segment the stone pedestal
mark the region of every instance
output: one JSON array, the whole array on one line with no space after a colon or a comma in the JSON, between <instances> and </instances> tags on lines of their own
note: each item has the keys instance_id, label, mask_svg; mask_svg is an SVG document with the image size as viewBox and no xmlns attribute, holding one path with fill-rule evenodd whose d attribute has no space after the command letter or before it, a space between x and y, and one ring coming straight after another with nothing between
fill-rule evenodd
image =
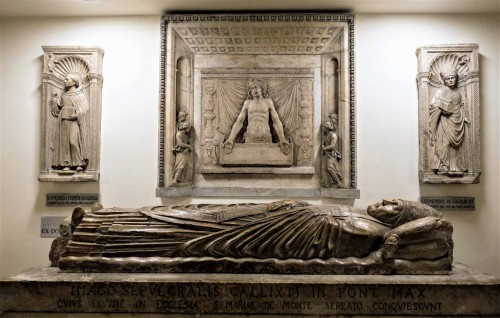
<instances>
[{"instance_id":1,"label":"stone pedestal","mask_svg":"<svg viewBox=\"0 0 500 318\"><path fill-rule=\"evenodd\" d=\"M293 162L293 152L291 151L287 154L283 154L278 143L238 143L233 146L231 153L226 153L223 147L221 145L220 156L220 164L223 166L287 166L292 166Z\"/></svg>"},{"instance_id":2,"label":"stone pedestal","mask_svg":"<svg viewBox=\"0 0 500 318\"><path fill-rule=\"evenodd\" d=\"M0 280L0 312L9 317L19 317L29 312L32 318L48 312L55 313L123 313L125 317L133 313L205 314L260 315L406 315L445 316L454 315L500 315L500 279L476 272L462 265L457 265L451 275L394 275L390 276L370 275L286 275L180 274L76 273L62 273L56 268L35 268L18 275Z\"/></svg>"}]
</instances>

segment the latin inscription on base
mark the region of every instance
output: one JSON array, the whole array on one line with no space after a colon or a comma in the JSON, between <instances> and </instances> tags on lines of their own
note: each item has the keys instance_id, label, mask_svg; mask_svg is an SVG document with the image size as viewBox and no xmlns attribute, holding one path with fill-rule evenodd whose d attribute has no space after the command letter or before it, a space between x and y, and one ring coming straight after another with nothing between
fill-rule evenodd
<instances>
[{"instance_id":1,"label":"latin inscription on base","mask_svg":"<svg viewBox=\"0 0 500 318\"><path fill-rule=\"evenodd\" d=\"M347 285L333 286L272 286L247 284L243 286L230 284L225 286L204 284L183 285L158 283L145 285L137 284L121 284L117 285L103 284L86 285L74 283L64 289L68 291L67 295L55 298L51 308L57 311L79 311L83 309L93 312L153 312L176 313L264 313L287 314L348 314L353 312L367 314L417 314L432 315L445 313L450 304L443 303L437 295L447 288L428 286L399 286L395 287L383 286L351 286Z\"/></svg>"},{"instance_id":2,"label":"latin inscription on base","mask_svg":"<svg viewBox=\"0 0 500 318\"><path fill-rule=\"evenodd\" d=\"M428 205L438 210L446 210L467 211L475 211L475 197L421 197L420 200L421 203Z\"/></svg>"},{"instance_id":3,"label":"latin inscription on base","mask_svg":"<svg viewBox=\"0 0 500 318\"><path fill-rule=\"evenodd\" d=\"M500 281L490 276L465 272L448 275L398 275L394 276L366 275L354 276L344 275L243 275L221 274L212 275L202 274L140 274L128 273L116 274L62 273L56 268L34 269L15 277L0 281L0 311L11 312L70 312L109 313L114 312L131 313L208 314L330 315L467 315L473 314L492 315L500 314Z\"/></svg>"}]
</instances>

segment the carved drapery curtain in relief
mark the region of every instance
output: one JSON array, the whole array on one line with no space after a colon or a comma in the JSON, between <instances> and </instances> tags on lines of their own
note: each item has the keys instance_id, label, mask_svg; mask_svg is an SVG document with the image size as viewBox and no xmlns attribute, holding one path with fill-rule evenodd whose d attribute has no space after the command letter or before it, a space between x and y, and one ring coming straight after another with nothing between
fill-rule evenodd
<instances>
[{"instance_id":1,"label":"carved drapery curtain in relief","mask_svg":"<svg viewBox=\"0 0 500 318\"><path fill-rule=\"evenodd\" d=\"M248 79L206 79L203 84L203 94L204 120L203 124L204 130L203 137L205 150L204 159L204 164L216 164L216 146L220 144L230 135L232 127L241 111L244 102L248 97L246 83ZM297 153L295 160L300 164L310 163L310 149L312 145L310 133L309 119L312 106L312 82L308 80L294 79L266 79L268 86L268 93L273 102L284 128L285 137L290 139L296 149L293 153ZM242 142L242 131L237 138L235 142ZM275 135L272 142L277 142Z\"/></svg>"}]
</instances>

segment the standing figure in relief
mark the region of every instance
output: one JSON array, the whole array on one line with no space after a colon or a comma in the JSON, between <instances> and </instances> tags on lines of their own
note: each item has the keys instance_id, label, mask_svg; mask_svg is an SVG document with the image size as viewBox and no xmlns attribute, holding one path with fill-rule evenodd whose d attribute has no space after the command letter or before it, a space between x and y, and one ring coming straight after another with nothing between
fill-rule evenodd
<instances>
[{"instance_id":1,"label":"standing figure in relief","mask_svg":"<svg viewBox=\"0 0 500 318\"><path fill-rule=\"evenodd\" d=\"M341 155L338 149L338 137L336 133L338 122L337 116L333 115L331 118L331 121L327 121L323 123L324 136L322 149L324 156L324 162L326 173L326 179L328 180L325 185L335 187L340 187L343 178L341 168L338 161L341 159Z\"/></svg>"},{"instance_id":2,"label":"standing figure in relief","mask_svg":"<svg viewBox=\"0 0 500 318\"><path fill-rule=\"evenodd\" d=\"M176 134L176 144L173 150L175 156L175 160L173 172L173 183L179 183L186 179L184 173L187 169L189 162L189 158L192 147L189 143L191 128L190 124L184 121L180 125Z\"/></svg>"},{"instance_id":3,"label":"standing figure in relief","mask_svg":"<svg viewBox=\"0 0 500 318\"><path fill-rule=\"evenodd\" d=\"M465 106L461 94L456 87L458 78L456 66L450 64L442 71L440 75L443 81L443 86L437 91L430 104L430 138L431 146L435 148L431 158L431 168L435 173L461 177L467 169L464 163L464 154L461 148L464 142L466 126L470 125L469 121L466 115Z\"/></svg>"},{"instance_id":4,"label":"standing figure in relief","mask_svg":"<svg viewBox=\"0 0 500 318\"><path fill-rule=\"evenodd\" d=\"M49 103L50 109L53 116L59 119L58 129L54 146L54 154L53 167L58 170L67 171L75 170L81 172L86 169L89 161L88 140L89 118L89 105L81 86L82 81L80 73L74 72L68 74L64 80L65 86L65 91L60 98L57 93L53 93L52 97Z\"/></svg>"},{"instance_id":5,"label":"standing figure in relief","mask_svg":"<svg viewBox=\"0 0 500 318\"><path fill-rule=\"evenodd\" d=\"M233 126L229 137L223 146L227 154L231 153L234 144L234 140L243 127L244 121L248 118L248 124L244 138L245 143L272 143L272 139L269 118L271 117L274 128L278 136L281 151L286 155L290 152L290 145L285 139L283 127L282 123L275 108L274 104L267 92L267 85L263 79L250 79L247 84L248 97L244 102L242 109L236 121Z\"/></svg>"}]
</instances>

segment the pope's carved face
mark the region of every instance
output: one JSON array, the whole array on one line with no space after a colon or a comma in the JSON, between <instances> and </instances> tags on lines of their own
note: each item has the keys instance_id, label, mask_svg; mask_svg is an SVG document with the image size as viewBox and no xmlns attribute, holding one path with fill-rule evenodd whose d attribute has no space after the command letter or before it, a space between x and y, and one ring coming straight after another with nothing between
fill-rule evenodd
<instances>
[{"instance_id":1,"label":"pope's carved face","mask_svg":"<svg viewBox=\"0 0 500 318\"><path fill-rule=\"evenodd\" d=\"M65 85L66 88L70 88L71 87L76 86L76 82L75 81L72 77L68 75L65 79L64 81Z\"/></svg>"},{"instance_id":2,"label":"pope's carved face","mask_svg":"<svg viewBox=\"0 0 500 318\"><path fill-rule=\"evenodd\" d=\"M255 98L261 98L262 96L262 88L257 84L252 84L250 87L250 92L252 97Z\"/></svg>"},{"instance_id":3,"label":"pope's carved face","mask_svg":"<svg viewBox=\"0 0 500 318\"><path fill-rule=\"evenodd\" d=\"M368 214L380 220L384 220L392 217L400 213L401 209L398 205L397 201L395 200L389 200L385 199L381 202L379 202L368 206L367 210Z\"/></svg>"},{"instance_id":4,"label":"pope's carved face","mask_svg":"<svg viewBox=\"0 0 500 318\"><path fill-rule=\"evenodd\" d=\"M454 75L449 76L445 77L444 82L447 87L454 88L456 84L457 77Z\"/></svg>"}]
</instances>

